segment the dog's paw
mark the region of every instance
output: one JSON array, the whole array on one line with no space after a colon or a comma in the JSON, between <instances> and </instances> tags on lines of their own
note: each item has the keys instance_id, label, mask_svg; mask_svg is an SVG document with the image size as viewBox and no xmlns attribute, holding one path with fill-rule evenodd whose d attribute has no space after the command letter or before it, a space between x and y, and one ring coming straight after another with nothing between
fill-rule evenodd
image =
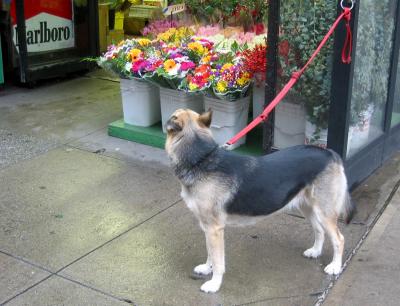
<instances>
[{"instance_id":1,"label":"dog's paw","mask_svg":"<svg viewBox=\"0 0 400 306\"><path fill-rule=\"evenodd\" d=\"M326 266L324 270L325 272L326 273L330 275L338 275L341 271L341 265L336 263L334 263L332 262Z\"/></svg>"},{"instance_id":2,"label":"dog's paw","mask_svg":"<svg viewBox=\"0 0 400 306\"><path fill-rule=\"evenodd\" d=\"M321 251L319 250L317 250L313 248L310 248L305 251L304 250L303 256L309 258L317 258L321 255Z\"/></svg>"},{"instance_id":3,"label":"dog's paw","mask_svg":"<svg viewBox=\"0 0 400 306\"><path fill-rule=\"evenodd\" d=\"M202 275L208 275L212 273L212 267L210 265L206 264L203 264L196 266L193 271L195 272L194 273Z\"/></svg>"},{"instance_id":4,"label":"dog's paw","mask_svg":"<svg viewBox=\"0 0 400 306\"><path fill-rule=\"evenodd\" d=\"M216 281L212 279L203 284L200 289L201 289L201 291L208 293L214 293L218 291L221 285L221 281Z\"/></svg>"}]
</instances>

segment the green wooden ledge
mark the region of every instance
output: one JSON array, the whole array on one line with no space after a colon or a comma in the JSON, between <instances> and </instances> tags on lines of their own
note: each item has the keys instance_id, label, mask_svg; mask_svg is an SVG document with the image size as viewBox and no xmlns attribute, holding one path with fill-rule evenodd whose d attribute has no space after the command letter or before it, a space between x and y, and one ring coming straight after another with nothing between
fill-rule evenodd
<instances>
[{"instance_id":1,"label":"green wooden ledge","mask_svg":"<svg viewBox=\"0 0 400 306\"><path fill-rule=\"evenodd\" d=\"M143 144L163 149L165 144L166 136L162 131L161 123L159 123L149 127L140 127L127 124L121 119L108 124L108 135L119 138ZM234 150L236 152L243 154L257 156L262 155L262 130L260 126L248 134L246 144Z\"/></svg>"}]
</instances>

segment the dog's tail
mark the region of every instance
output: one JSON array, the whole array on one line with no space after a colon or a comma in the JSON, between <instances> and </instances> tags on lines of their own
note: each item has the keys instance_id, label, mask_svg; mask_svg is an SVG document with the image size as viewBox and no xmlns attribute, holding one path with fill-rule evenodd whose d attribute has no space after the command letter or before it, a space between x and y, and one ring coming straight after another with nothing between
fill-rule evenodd
<instances>
[{"instance_id":1,"label":"dog's tail","mask_svg":"<svg viewBox=\"0 0 400 306\"><path fill-rule=\"evenodd\" d=\"M355 214L356 210L356 208L355 204L352 200L349 191L346 191L346 193L344 203L342 210L342 215L346 224L349 224L353 218Z\"/></svg>"}]
</instances>

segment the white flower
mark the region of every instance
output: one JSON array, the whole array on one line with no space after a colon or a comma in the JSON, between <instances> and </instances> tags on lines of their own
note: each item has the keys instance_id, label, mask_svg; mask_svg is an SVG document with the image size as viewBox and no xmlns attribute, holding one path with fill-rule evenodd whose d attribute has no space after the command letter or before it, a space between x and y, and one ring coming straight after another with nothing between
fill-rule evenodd
<instances>
[{"instance_id":1,"label":"white flower","mask_svg":"<svg viewBox=\"0 0 400 306\"><path fill-rule=\"evenodd\" d=\"M173 76L174 76L178 75L179 69L180 71L181 64L178 63L174 66L176 67L174 67L168 71L168 75Z\"/></svg>"},{"instance_id":2,"label":"white flower","mask_svg":"<svg viewBox=\"0 0 400 306\"><path fill-rule=\"evenodd\" d=\"M125 65L125 70L129 72L131 71L132 67L132 63L131 62L127 62Z\"/></svg>"}]
</instances>

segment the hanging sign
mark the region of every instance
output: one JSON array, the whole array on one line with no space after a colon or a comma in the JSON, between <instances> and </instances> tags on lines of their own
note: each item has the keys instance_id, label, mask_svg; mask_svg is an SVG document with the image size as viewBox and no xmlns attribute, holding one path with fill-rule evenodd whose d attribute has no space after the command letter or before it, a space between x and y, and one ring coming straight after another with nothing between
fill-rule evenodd
<instances>
[{"instance_id":1,"label":"hanging sign","mask_svg":"<svg viewBox=\"0 0 400 306\"><path fill-rule=\"evenodd\" d=\"M26 39L28 52L39 52L75 47L73 11L73 0L24 0L24 4L26 29ZM12 22L13 38L14 44L18 47L18 28L16 14L16 0L11 0L10 10Z\"/></svg>"},{"instance_id":2,"label":"hanging sign","mask_svg":"<svg viewBox=\"0 0 400 306\"><path fill-rule=\"evenodd\" d=\"M163 10L163 14L166 16L172 15L175 14L182 12L186 10L186 7L184 3L183 4L171 5L167 7Z\"/></svg>"}]
</instances>

